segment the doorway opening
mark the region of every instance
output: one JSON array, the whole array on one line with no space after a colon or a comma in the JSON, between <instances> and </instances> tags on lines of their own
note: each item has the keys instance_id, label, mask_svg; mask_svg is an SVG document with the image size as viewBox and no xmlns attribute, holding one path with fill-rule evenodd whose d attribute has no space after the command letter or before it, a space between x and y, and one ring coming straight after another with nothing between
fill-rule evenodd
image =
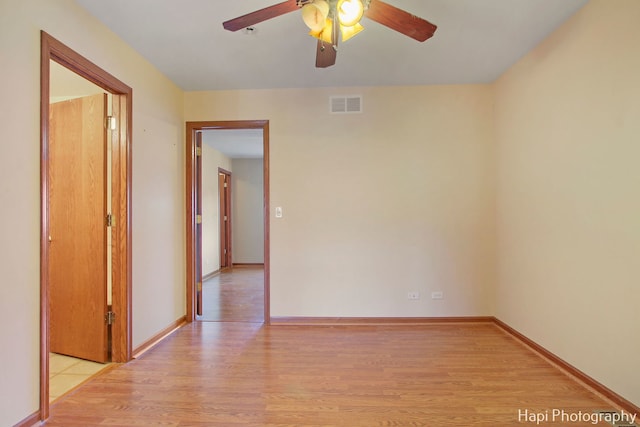
<instances>
[{"instance_id":1,"label":"doorway opening","mask_svg":"<svg viewBox=\"0 0 640 427\"><path fill-rule=\"evenodd\" d=\"M45 420L49 417L50 377L49 355L53 346L68 354L86 359L126 362L131 359L131 168L132 89L46 33L41 31L41 250L40 279L41 286L40 327L40 419ZM51 70L61 68L102 89L102 93L89 97L79 97L54 108L51 103L52 97ZM80 229L92 230L91 239L74 238ZM73 336L60 333L60 325L73 325ZM72 133L77 143L60 149ZM83 330L85 323L97 328L90 332ZM89 211L76 209L76 201ZM72 305L61 309L68 299L73 301ZM111 118L104 120L107 109ZM78 116L68 115L62 108ZM111 283L111 290L107 292L107 283ZM63 281L66 286L55 286ZM97 350L86 350L96 345Z\"/></svg>"},{"instance_id":2,"label":"doorway opening","mask_svg":"<svg viewBox=\"0 0 640 427\"><path fill-rule=\"evenodd\" d=\"M256 277L261 277L262 322L270 323L269 274L269 153L268 120L259 121L225 121L187 122L186 160L187 206L187 321L201 320L196 316L202 315L203 271L206 278L211 279L216 274L209 274L209 270L224 272L223 263L228 263L227 268L236 266L238 270L250 267L254 269L253 274L254 286ZM203 221L207 222L206 207L206 196L203 202L203 182L209 182L202 176L205 169L202 165L203 147L203 133L222 130L261 130L262 159L260 159L261 197L259 201L260 227L261 262L259 266L249 265L235 265L235 247L232 251L231 233L227 233L227 258L223 260L224 250L222 241L215 241L219 254L214 258L208 255L203 258L203 251L206 252L206 241L203 248ZM217 167L210 172L215 174L215 193L224 193L223 175L228 172L236 173L229 167ZM216 209L219 223L214 227L230 231L231 224L223 221L225 211ZM229 220L234 216L231 199L226 214ZM215 205L219 204L220 200L216 194ZM212 260L217 266L206 265ZM230 191L233 184L227 183L227 187ZM222 274L214 279L222 280ZM235 190L228 192L235 195ZM203 216L203 204L205 211ZM221 236L224 230L220 230Z\"/></svg>"}]
</instances>

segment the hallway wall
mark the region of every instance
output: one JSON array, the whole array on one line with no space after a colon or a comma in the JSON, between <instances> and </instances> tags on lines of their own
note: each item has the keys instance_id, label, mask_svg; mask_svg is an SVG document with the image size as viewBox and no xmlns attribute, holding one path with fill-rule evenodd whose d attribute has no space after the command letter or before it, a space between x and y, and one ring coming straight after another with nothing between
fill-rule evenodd
<instances>
[{"instance_id":1,"label":"hallway wall","mask_svg":"<svg viewBox=\"0 0 640 427\"><path fill-rule=\"evenodd\" d=\"M493 112L491 87L487 85L460 85L456 86L379 87L186 92L185 97L185 115L187 121L268 119L270 151L271 316L349 317L400 316L467 316L491 314L495 266ZM363 94L363 114L338 115L328 112L329 95ZM283 207L284 218L274 218L275 206ZM408 300L409 291L420 292L421 300ZM445 299L433 300L430 294L442 290Z\"/></svg>"},{"instance_id":2,"label":"hallway wall","mask_svg":"<svg viewBox=\"0 0 640 427\"><path fill-rule=\"evenodd\" d=\"M233 159L232 191L233 263L252 264L264 263L264 212L263 203L264 199L263 182L263 159L240 159Z\"/></svg>"},{"instance_id":3,"label":"hallway wall","mask_svg":"<svg viewBox=\"0 0 640 427\"><path fill-rule=\"evenodd\" d=\"M202 149L202 231L203 235L202 250L202 271L203 277L220 269L220 228L219 205L218 171L218 167L228 171L232 171L232 161L226 156L219 151L204 143Z\"/></svg>"},{"instance_id":4,"label":"hallway wall","mask_svg":"<svg viewBox=\"0 0 640 427\"><path fill-rule=\"evenodd\" d=\"M2 63L0 114L0 227L0 269L2 276L0 287L0 339L6 344L0 353L0 388L0 425L11 426L39 409L40 304L39 255L40 245L40 29L45 31L133 88L133 305L133 346L139 345L185 313L184 170L183 92L126 44L71 0L31 0L27 1L0 1L0 56Z\"/></svg>"},{"instance_id":5,"label":"hallway wall","mask_svg":"<svg viewBox=\"0 0 640 427\"><path fill-rule=\"evenodd\" d=\"M637 49L640 44L640 2L633 0L592 0L558 30L526 56L496 82L496 130L498 169L498 284L496 298L496 316L595 379L640 406L640 371L638 367L640 348L640 270L638 261L640 254L640 167L640 119L640 56Z\"/></svg>"}]
</instances>

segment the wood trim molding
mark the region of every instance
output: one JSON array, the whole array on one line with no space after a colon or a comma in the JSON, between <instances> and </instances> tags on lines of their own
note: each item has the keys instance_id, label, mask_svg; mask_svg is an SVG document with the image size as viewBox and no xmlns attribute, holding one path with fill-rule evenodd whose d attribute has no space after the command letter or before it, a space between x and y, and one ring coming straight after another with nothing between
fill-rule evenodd
<instances>
[{"instance_id":1,"label":"wood trim molding","mask_svg":"<svg viewBox=\"0 0 640 427\"><path fill-rule=\"evenodd\" d=\"M196 185L196 172L195 168L196 154L196 132L204 130L225 129L263 129L263 185L264 191L263 196L264 216L264 324L270 324L270 225L269 166L269 120L241 120L239 121L200 121L186 122L186 165L185 169L186 179L186 263L186 318L187 322L195 321L195 293L196 257L195 239L196 227L195 217Z\"/></svg>"},{"instance_id":2,"label":"wood trim molding","mask_svg":"<svg viewBox=\"0 0 640 427\"><path fill-rule=\"evenodd\" d=\"M113 94L112 105L113 115L120 118L121 122L126 120L126 126L120 128L118 136L113 138L112 153L112 192L111 196L112 210L116 225L112 230L112 299L115 311L123 321L119 323L119 327L112 328L112 354L112 362L122 363L131 360L132 355L132 207L132 92L122 94Z\"/></svg>"},{"instance_id":3,"label":"wood trim molding","mask_svg":"<svg viewBox=\"0 0 640 427\"><path fill-rule=\"evenodd\" d=\"M165 338L170 335L174 332L182 327L187 324L186 316L181 317L143 343L134 350L133 351L133 360L138 358L158 344Z\"/></svg>"},{"instance_id":4,"label":"wood trim molding","mask_svg":"<svg viewBox=\"0 0 640 427\"><path fill-rule=\"evenodd\" d=\"M221 273L221 269L217 269L219 270L216 270L203 276L203 283L208 280L219 275Z\"/></svg>"},{"instance_id":5,"label":"wood trim molding","mask_svg":"<svg viewBox=\"0 0 640 427\"><path fill-rule=\"evenodd\" d=\"M50 61L55 50L51 45L54 41L42 31L41 36L41 74L40 78L41 94L41 115L40 119L41 135L40 147L41 155L40 163L41 183L40 193L41 203L40 264L40 391L39 395L40 403L39 415L41 420L47 419L49 412L49 325L48 276L49 264L48 239L47 235L49 227L48 180L49 137Z\"/></svg>"},{"instance_id":6,"label":"wood trim molding","mask_svg":"<svg viewBox=\"0 0 640 427\"><path fill-rule=\"evenodd\" d=\"M264 237L264 248L263 252L264 270L264 320L265 324L270 324L270 234L270 157L269 142L270 134L268 121L264 121L263 128L263 186L264 190L263 195L263 199Z\"/></svg>"},{"instance_id":7,"label":"wood trim molding","mask_svg":"<svg viewBox=\"0 0 640 427\"><path fill-rule=\"evenodd\" d=\"M496 326L515 339L520 342L580 383L587 388L595 392L611 402L615 406L637 416L640 416L640 408L575 367L518 331L497 318L493 317L493 321Z\"/></svg>"},{"instance_id":8,"label":"wood trim molding","mask_svg":"<svg viewBox=\"0 0 640 427\"><path fill-rule=\"evenodd\" d=\"M196 267L196 189L195 185L196 179L196 133L199 129L197 125L187 122L186 125L186 151L185 156L186 164L185 171L186 177L185 181L186 187L185 199L186 205L186 300L187 304L186 311L186 318L189 323L195 320L196 309L195 305Z\"/></svg>"},{"instance_id":9,"label":"wood trim molding","mask_svg":"<svg viewBox=\"0 0 640 427\"><path fill-rule=\"evenodd\" d=\"M270 324L275 326L284 325L330 325L335 326L358 325L418 325L454 323L493 323L494 318L489 316L476 316L474 317L272 317Z\"/></svg>"},{"instance_id":10,"label":"wood trim molding","mask_svg":"<svg viewBox=\"0 0 640 427\"><path fill-rule=\"evenodd\" d=\"M40 417L40 411L37 411L21 421L14 425L14 427L30 427L35 425L39 423Z\"/></svg>"},{"instance_id":11,"label":"wood trim molding","mask_svg":"<svg viewBox=\"0 0 640 427\"><path fill-rule=\"evenodd\" d=\"M231 205L233 196L232 179L232 172L219 167L216 181L218 184L218 190L219 226L220 233L219 238L220 242L219 253L219 263L222 269L233 267L233 224L233 217L231 214ZM220 175L225 175L225 186L220 186ZM224 234L222 231L224 228Z\"/></svg>"},{"instance_id":12,"label":"wood trim molding","mask_svg":"<svg viewBox=\"0 0 640 427\"><path fill-rule=\"evenodd\" d=\"M114 362L125 362L131 359L132 325L132 254L131 221L132 157L132 88L46 33L41 31L40 79L41 93L40 125L41 131L40 152L41 186L40 287L40 413L41 421L49 417L49 315L48 282L49 259L48 251L49 217L48 205L49 145L50 60L56 62L114 95L115 110L119 113L121 123L126 123L121 128L112 156L114 176L114 183L112 201L112 210L117 216L118 229L113 235L113 306L118 316L118 320L112 328L112 358Z\"/></svg>"}]
</instances>

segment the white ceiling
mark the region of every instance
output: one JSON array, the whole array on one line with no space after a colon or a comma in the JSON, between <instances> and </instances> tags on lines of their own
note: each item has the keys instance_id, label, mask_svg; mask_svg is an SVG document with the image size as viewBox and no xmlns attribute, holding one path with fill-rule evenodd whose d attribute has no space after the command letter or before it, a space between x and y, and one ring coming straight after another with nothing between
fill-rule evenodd
<instances>
[{"instance_id":1,"label":"white ceiling","mask_svg":"<svg viewBox=\"0 0 640 427\"><path fill-rule=\"evenodd\" d=\"M423 44L364 18L365 31L340 46L336 65L325 69L315 69L316 40L307 35L308 31L297 11L257 24L253 35L223 30L222 22L277 3L281 0L76 0L152 63L185 91L211 90L358 86L490 83L587 2L587 0L384 0L388 3L428 20L438 26L435 36Z\"/></svg>"},{"instance_id":2,"label":"white ceiling","mask_svg":"<svg viewBox=\"0 0 640 427\"><path fill-rule=\"evenodd\" d=\"M252 158L254 159L263 157L263 129L213 129L203 131L203 137L202 142L208 145L224 154L228 157L233 159L244 158Z\"/></svg>"},{"instance_id":3,"label":"white ceiling","mask_svg":"<svg viewBox=\"0 0 640 427\"><path fill-rule=\"evenodd\" d=\"M223 30L222 22L283 1L273 0L75 0L80 6L84 7L146 58L185 91L247 89L488 83L492 82L589 0L384 0L388 3L428 20L438 26L434 38L421 43L364 18L365 31L347 42L340 45L336 65L325 69L315 68L316 40L310 37L299 12L293 12L255 25L253 33ZM232 158L262 158L262 130L213 130L204 132L202 141Z\"/></svg>"}]
</instances>

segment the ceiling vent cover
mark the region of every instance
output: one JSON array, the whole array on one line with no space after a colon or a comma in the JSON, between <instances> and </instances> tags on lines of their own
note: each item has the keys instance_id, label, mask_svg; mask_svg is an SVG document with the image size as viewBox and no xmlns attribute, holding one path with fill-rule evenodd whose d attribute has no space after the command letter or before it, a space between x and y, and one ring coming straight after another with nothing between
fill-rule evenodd
<instances>
[{"instance_id":1,"label":"ceiling vent cover","mask_svg":"<svg viewBox=\"0 0 640 427\"><path fill-rule=\"evenodd\" d=\"M362 98L361 94L356 96L330 96L330 112L333 114L347 114L362 113Z\"/></svg>"}]
</instances>

